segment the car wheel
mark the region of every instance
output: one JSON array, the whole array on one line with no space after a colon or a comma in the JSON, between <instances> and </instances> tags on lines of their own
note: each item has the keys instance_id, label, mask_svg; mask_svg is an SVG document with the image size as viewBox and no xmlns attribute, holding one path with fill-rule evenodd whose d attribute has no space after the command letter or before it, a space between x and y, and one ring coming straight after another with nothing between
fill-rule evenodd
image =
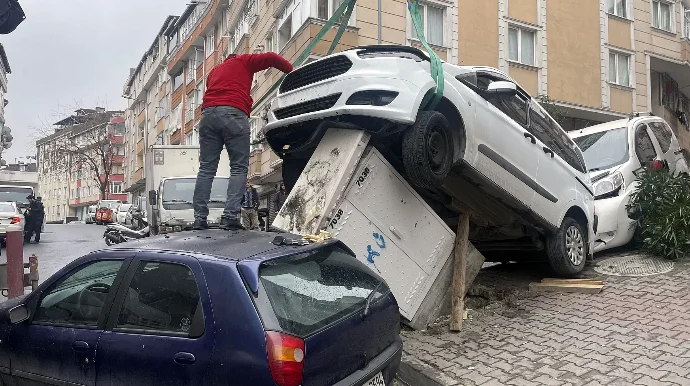
<instances>
[{"instance_id":1,"label":"car wheel","mask_svg":"<svg viewBox=\"0 0 690 386\"><path fill-rule=\"evenodd\" d=\"M299 177L308 163L308 159L284 159L282 165L282 178L288 192L290 192L295 185Z\"/></svg>"},{"instance_id":2,"label":"car wheel","mask_svg":"<svg viewBox=\"0 0 690 386\"><path fill-rule=\"evenodd\" d=\"M571 217L565 217L561 226L555 234L549 236L546 243L547 251L547 256L551 266L557 274L566 277L572 276L581 272L585 265L588 252L587 235L583 232L581 224Z\"/></svg>"},{"instance_id":3,"label":"car wheel","mask_svg":"<svg viewBox=\"0 0 690 386\"><path fill-rule=\"evenodd\" d=\"M418 114L415 124L406 131L403 138L402 149L403 163L409 179L416 186L427 189L434 189L441 185L451 169L453 161L453 137L450 131L449 124L444 115L435 111L423 111Z\"/></svg>"}]
</instances>

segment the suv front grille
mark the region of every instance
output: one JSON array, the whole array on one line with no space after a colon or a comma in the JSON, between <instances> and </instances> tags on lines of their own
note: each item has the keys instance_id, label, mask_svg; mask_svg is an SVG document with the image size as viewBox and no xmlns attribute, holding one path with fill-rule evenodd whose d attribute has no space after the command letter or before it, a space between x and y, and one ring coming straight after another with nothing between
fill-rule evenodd
<instances>
[{"instance_id":1,"label":"suv front grille","mask_svg":"<svg viewBox=\"0 0 690 386\"><path fill-rule=\"evenodd\" d=\"M311 84L346 73L352 66L350 59L343 55L336 56L324 59L301 68L289 73L279 87L281 93L290 91Z\"/></svg>"},{"instance_id":2,"label":"suv front grille","mask_svg":"<svg viewBox=\"0 0 690 386\"><path fill-rule=\"evenodd\" d=\"M275 110L274 113L277 119L284 119L313 112L329 109L329 108L333 107L341 95L341 92L324 97L296 104Z\"/></svg>"}]
</instances>

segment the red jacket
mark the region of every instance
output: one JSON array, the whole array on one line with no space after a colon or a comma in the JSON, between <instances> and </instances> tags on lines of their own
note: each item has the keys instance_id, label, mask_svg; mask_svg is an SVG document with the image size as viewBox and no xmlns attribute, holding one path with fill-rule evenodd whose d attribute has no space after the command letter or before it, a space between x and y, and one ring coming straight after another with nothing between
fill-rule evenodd
<instances>
[{"instance_id":1,"label":"red jacket","mask_svg":"<svg viewBox=\"0 0 690 386\"><path fill-rule=\"evenodd\" d=\"M291 72L293 68L292 64L276 53L269 52L258 54L245 54L227 58L224 62L212 69L207 78L207 88L203 98L202 109L214 106L231 106L239 109L250 115L253 103L250 93L254 74L272 67L276 68L285 73Z\"/></svg>"}]
</instances>

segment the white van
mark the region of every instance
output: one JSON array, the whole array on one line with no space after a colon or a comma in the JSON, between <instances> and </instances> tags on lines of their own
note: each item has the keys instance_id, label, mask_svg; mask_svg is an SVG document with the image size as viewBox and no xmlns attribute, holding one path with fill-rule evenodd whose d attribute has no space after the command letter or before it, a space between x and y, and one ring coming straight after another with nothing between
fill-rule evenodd
<instances>
[{"instance_id":1,"label":"white van","mask_svg":"<svg viewBox=\"0 0 690 386\"><path fill-rule=\"evenodd\" d=\"M633 238L636 230L636 222L629 218L626 206L637 185L637 178L634 172L644 166L649 166L652 161L660 161L667 165L672 173L688 172L688 167L677 139L670 127L662 118L647 114L634 113L630 118L601 124L568 133L581 149L593 183L595 199L595 210L598 217L598 224L594 247L594 252L600 251L628 244Z\"/></svg>"}]
</instances>

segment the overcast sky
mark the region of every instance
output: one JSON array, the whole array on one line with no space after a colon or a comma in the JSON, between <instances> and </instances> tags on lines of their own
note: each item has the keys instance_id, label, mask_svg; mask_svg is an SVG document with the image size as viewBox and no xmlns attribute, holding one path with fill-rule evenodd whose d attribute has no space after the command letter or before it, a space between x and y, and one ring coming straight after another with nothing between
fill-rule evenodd
<instances>
[{"instance_id":1,"label":"overcast sky","mask_svg":"<svg viewBox=\"0 0 690 386\"><path fill-rule=\"evenodd\" d=\"M13 147L2 154L7 163L14 163L14 158L32 154L36 135L31 128L58 121L58 116L64 116L77 105L86 108L101 106L112 110L126 108L126 102L121 96L123 86L128 76L130 67L136 67L143 54L148 48L168 15L179 15L186 7L187 0L18 0L28 18L10 35L0 35L0 42L4 45L12 72L8 77L8 104L5 110L6 125L10 127L14 136Z\"/></svg>"}]
</instances>

